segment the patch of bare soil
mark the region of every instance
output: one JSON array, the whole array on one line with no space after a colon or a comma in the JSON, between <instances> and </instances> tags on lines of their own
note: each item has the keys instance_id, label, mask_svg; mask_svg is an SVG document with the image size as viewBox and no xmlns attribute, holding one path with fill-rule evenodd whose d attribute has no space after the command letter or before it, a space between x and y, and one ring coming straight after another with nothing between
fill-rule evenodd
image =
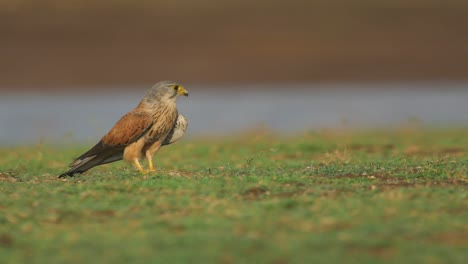
<instances>
[{"instance_id":1,"label":"patch of bare soil","mask_svg":"<svg viewBox=\"0 0 468 264\"><path fill-rule=\"evenodd\" d=\"M264 195L269 193L269 189L263 186L254 186L256 187L252 187L243 192L242 196L247 199L252 200L258 199Z\"/></svg>"},{"instance_id":2,"label":"patch of bare soil","mask_svg":"<svg viewBox=\"0 0 468 264\"><path fill-rule=\"evenodd\" d=\"M461 231L453 232L448 232L440 233L433 235L430 239L431 242L436 243L444 244L452 246L461 246L468 247L468 241L467 236L468 238L468 232L465 230L459 230Z\"/></svg>"},{"instance_id":3,"label":"patch of bare soil","mask_svg":"<svg viewBox=\"0 0 468 264\"><path fill-rule=\"evenodd\" d=\"M409 156L458 156L462 156L466 155L467 151L467 149L460 147L450 147L438 149L423 148L419 146L415 145L411 145L406 148L403 152L405 154Z\"/></svg>"},{"instance_id":4,"label":"patch of bare soil","mask_svg":"<svg viewBox=\"0 0 468 264\"><path fill-rule=\"evenodd\" d=\"M354 255L367 254L381 258L389 258L397 254L397 250L395 248L382 246L371 246L367 247L363 246L351 245L352 246L348 246L348 254L350 255Z\"/></svg>"},{"instance_id":5,"label":"patch of bare soil","mask_svg":"<svg viewBox=\"0 0 468 264\"><path fill-rule=\"evenodd\" d=\"M5 233L0 235L0 248L3 247L5 248L10 247L13 245L14 240L12 236L8 234Z\"/></svg>"},{"instance_id":6,"label":"patch of bare soil","mask_svg":"<svg viewBox=\"0 0 468 264\"><path fill-rule=\"evenodd\" d=\"M354 144L352 144L348 146L348 149L352 151L362 151L371 154L376 153L380 153L393 150L395 149L395 145L394 144L374 145Z\"/></svg>"},{"instance_id":7,"label":"patch of bare soil","mask_svg":"<svg viewBox=\"0 0 468 264\"><path fill-rule=\"evenodd\" d=\"M454 178L450 179L438 180L418 178L416 182L414 179L407 179L402 177L394 176L390 174L376 173L377 174L367 175L347 173L342 175L335 176L334 178L346 178L351 179L364 178L368 179L375 180L375 185L380 187L389 188L415 187L422 186L442 186L440 187L457 185L468 186L468 181L463 179L458 179ZM412 170L410 172L414 173L418 171L416 170L410 169Z\"/></svg>"},{"instance_id":8,"label":"patch of bare soil","mask_svg":"<svg viewBox=\"0 0 468 264\"><path fill-rule=\"evenodd\" d=\"M9 173L6 173L0 172L0 181L9 182L17 182L18 180L15 176Z\"/></svg>"}]
</instances>

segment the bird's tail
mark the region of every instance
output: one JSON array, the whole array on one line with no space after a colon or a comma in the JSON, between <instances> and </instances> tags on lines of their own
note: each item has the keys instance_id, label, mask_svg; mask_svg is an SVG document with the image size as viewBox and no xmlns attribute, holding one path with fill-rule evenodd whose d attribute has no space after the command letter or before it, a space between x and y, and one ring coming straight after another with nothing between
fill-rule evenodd
<instances>
[{"instance_id":1,"label":"bird's tail","mask_svg":"<svg viewBox=\"0 0 468 264\"><path fill-rule=\"evenodd\" d=\"M68 176L72 177L76 174L80 174L86 171L99 164L100 160L96 159L96 155L93 156L90 156L82 159L78 159L76 160L72 163L70 165L71 168L67 171L58 176L60 177L58 178L63 178Z\"/></svg>"},{"instance_id":2,"label":"bird's tail","mask_svg":"<svg viewBox=\"0 0 468 264\"><path fill-rule=\"evenodd\" d=\"M110 163L115 161L122 160L123 156L123 153L119 151L117 153L113 153L109 151L106 151L99 154L94 155L90 156L82 156L74 161L70 164L70 169L64 173L58 176L59 178L63 178L68 176L73 177L74 175L83 173L92 168L99 165Z\"/></svg>"},{"instance_id":3,"label":"bird's tail","mask_svg":"<svg viewBox=\"0 0 468 264\"><path fill-rule=\"evenodd\" d=\"M123 150L125 146L120 146L112 148L105 149L104 145L101 141L92 148L82 155L76 159L69 165L70 169L59 176L59 178L63 178L68 176L72 177L76 174L80 174L87 171L95 166L112 162L123 159Z\"/></svg>"}]
</instances>

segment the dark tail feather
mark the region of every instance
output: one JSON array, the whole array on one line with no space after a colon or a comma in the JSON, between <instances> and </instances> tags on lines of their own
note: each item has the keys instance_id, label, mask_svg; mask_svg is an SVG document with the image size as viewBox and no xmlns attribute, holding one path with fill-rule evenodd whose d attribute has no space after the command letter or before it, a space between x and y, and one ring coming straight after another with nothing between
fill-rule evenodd
<instances>
[{"instance_id":1,"label":"dark tail feather","mask_svg":"<svg viewBox=\"0 0 468 264\"><path fill-rule=\"evenodd\" d=\"M87 157L81 159L79 158L70 164L71 168L66 172L60 175L59 178L63 178L68 176L73 177L74 175L83 173L92 168L96 166L120 160L122 160L123 156L123 152L112 153L111 151L107 151L99 154Z\"/></svg>"},{"instance_id":2,"label":"dark tail feather","mask_svg":"<svg viewBox=\"0 0 468 264\"><path fill-rule=\"evenodd\" d=\"M68 176L72 177L76 174L80 174L90 169L95 166L99 165L100 163L100 159L97 159L95 154L95 156L87 157L82 160L77 160L72 163L72 167L66 172L60 175L59 178L63 178Z\"/></svg>"}]
</instances>

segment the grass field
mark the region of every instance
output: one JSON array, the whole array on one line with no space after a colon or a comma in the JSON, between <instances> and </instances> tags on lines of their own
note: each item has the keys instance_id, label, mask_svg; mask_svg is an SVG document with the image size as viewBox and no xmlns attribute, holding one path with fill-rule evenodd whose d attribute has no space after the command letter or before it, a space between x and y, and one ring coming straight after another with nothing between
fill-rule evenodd
<instances>
[{"instance_id":1,"label":"grass field","mask_svg":"<svg viewBox=\"0 0 468 264\"><path fill-rule=\"evenodd\" d=\"M252 133L229 139L185 140L161 150L156 159L158 173L141 176L123 162L98 167L79 177L63 180L55 178L71 160L92 145L60 148L43 145L0 149L0 263L247 263L325 263L329 262L364 263L387 262L410 263L465 263L468 258L468 199L467 195L468 173L468 129L440 130L401 129L390 131L350 132L318 131L290 137L271 136L267 133Z\"/></svg>"}]
</instances>

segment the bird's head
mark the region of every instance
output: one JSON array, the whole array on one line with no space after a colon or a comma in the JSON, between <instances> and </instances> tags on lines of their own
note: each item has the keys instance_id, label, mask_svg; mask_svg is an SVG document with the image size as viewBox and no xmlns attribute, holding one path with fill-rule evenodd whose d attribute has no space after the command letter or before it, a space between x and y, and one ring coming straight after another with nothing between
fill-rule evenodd
<instances>
[{"instance_id":1,"label":"bird's head","mask_svg":"<svg viewBox=\"0 0 468 264\"><path fill-rule=\"evenodd\" d=\"M171 100L175 101L179 95L188 96L187 90L182 86L174 82L170 81L161 81L163 82L156 83L153 87L149 89L145 97L145 100L151 103Z\"/></svg>"}]
</instances>

